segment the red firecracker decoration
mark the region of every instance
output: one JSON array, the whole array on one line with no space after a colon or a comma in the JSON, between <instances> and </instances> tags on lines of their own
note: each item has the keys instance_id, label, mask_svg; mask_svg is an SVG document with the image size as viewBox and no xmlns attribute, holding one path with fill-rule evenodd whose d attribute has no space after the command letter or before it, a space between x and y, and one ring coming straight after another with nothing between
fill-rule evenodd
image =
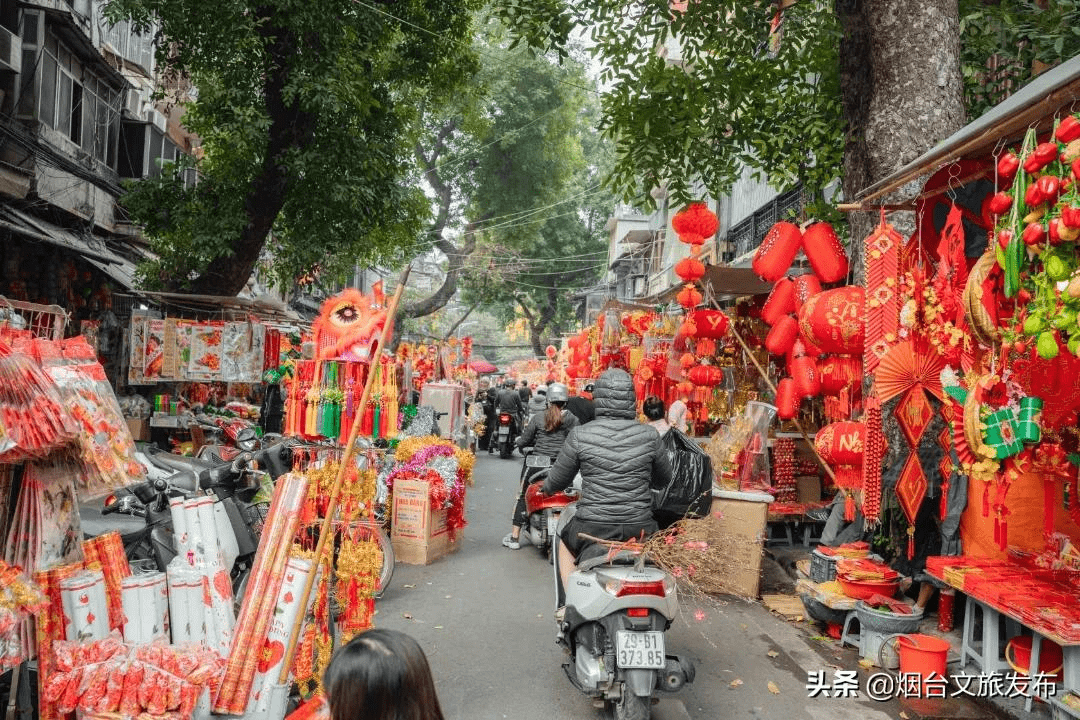
<instances>
[{"instance_id":1,"label":"red firecracker decoration","mask_svg":"<svg viewBox=\"0 0 1080 720\"><path fill-rule=\"evenodd\" d=\"M794 382L791 378L782 378L777 385L776 398L777 416L783 420L788 420L792 419L797 415L801 398L798 395L795 389Z\"/></svg>"},{"instance_id":2,"label":"red firecracker decoration","mask_svg":"<svg viewBox=\"0 0 1080 720\"><path fill-rule=\"evenodd\" d=\"M761 311L762 319L770 326L775 325L780 318L796 311L795 283L790 279L785 277L776 282Z\"/></svg>"},{"instance_id":3,"label":"red firecracker decoration","mask_svg":"<svg viewBox=\"0 0 1080 720\"><path fill-rule=\"evenodd\" d=\"M687 318L697 326L697 337L716 339L721 339L726 335L729 325L729 319L722 311L706 309L708 310L697 310L689 313Z\"/></svg>"},{"instance_id":4,"label":"red firecracker decoration","mask_svg":"<svg viewBox=\"0 0 1080 720\"><path fill-rule=\"evenodd\" d=\"M806 356L793 358L791 375L795 383L796 392L802 397L815 397L821 392L821 379L817 364L813 358Z\"/></svg>"},{"instance_id":5,"label":"red firecracker decoration","mask_svg":"<svg viewBox=\"0 0 1080 720\"><path fill-rule=\"evenodd\" d=\"M672 217L672 227L679 236L697 236L703 239L709 238L716 234L719 228L719 219L704 203L693 203Z\"/></svg>"},{"instance_id":6,"label":"red firecracker decoration","mask_svg":"<svg viewBox=\"0 0 1080 720\"><path fill-rule=\"evenodd\" d=\"M793 283L796 309L800 308L811 297L821 292L822 288L819 279L813 274L804 274L793 279Z\"/></svg>"},{"instance_id":7,"label":"red firecracker decoration","mask_svg":"<svg viewBox=\"0 0 1080 720\"><path fill-rule=\"evenodd\" d=\"M798 336L798 324L792 316L786 314L775 324L766 337L765 342L766 349L773 355L784 355L791 351Z\"/></svg>"},{"instance_id":8,"label":"red firecracker decoration","mask_svg":"<svg viewBox=\"0 0 1080 720\"><path fill-rule=\"evenodd\" d=\"M847 355L862 355L865 327L864 289L860 286L848 286L826 291L812 297L799 309L799 324L802 338L818 347L823 352Z\"/></svg>"},{"instance_id":9,"label":"red firecracker decoration","mask_svg":"<svg viewBox=\"0 0 1080 720\"><path fill-rule=\"evenodd\" d=\"M703 298L702 294L692 285L687 284L677 295L677 302L683 307L689 310L693 309L702 302Z\"/></svg>"},{"instance_id":10,"label":"red firecracker decoration","mask_svg":"<svg viewBox=\"0 0 1080 720\"><path fill-rule=\"evenodd\" d=\"M694 257L688 257L679 261L675 267L675 273L686 283L692 283L702 278L705 274L705 266L701 261Z\"/></svg>"},{"instance_id":11,"label":"red firecracker decoration","mask_svg":"<svg viewBox=\"0 0 1080 720\"><path fill-rule=\"evenodd\" d=\"M843 247L832 226L828 223L823 222L810 225L803 234L802 241L803 249L815 274L822 282L829 283L840 281L846 277L848 270L848 261Z\"/></svg>"},{"instance_id":12,"label":"red firecracker decoration","mask_svg":"<svg viewBox=\"0 0 1080 720\"><path fill-rule=\"evenodd\" d=\"M782 221L775 224L768 232L755 253L752 263L753 271L765 280L774 283L786 274L800 246L802 239L802 234L798 227L791 223Z\"/></svg>"},{"instance_id":13,"label":"red firecracker decoration","mask_svg":"<svg viewBox=\"0 0 1080 720\"><path fill-rule=\"evenodd\" d=\"M689 370L688 375L689 380L697 386L708 387L714 387L723 381L723 372L720 368L710 365L697 365Z\"/></svg>"},{"instance_id":14,"label":"red firecracker decoration","mask_svg":"<svg viewBox=\"0 0 1080 720\"><path fill-rule=\"evenodd\" d=\"M882 463L887 447L883 430L881 404L874 392L867 399L865 415L865 437L866 443L863 467L863 514L869 524L877 524L880 520L882 480Z\"/></svg>"}]
</instances>

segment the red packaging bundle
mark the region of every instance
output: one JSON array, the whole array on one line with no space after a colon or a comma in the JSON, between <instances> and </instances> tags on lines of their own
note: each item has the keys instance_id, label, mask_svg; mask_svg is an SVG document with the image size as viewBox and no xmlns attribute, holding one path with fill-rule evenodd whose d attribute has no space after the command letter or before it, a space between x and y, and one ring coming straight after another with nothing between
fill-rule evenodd
<instances>
[{"instance_id":1,"label":"red packaging bundle","mask_svg":"<svg viewBox=\"0 0 1080 720\"><path fill-rule=\"evenodd\" d=\"M83 549L87 567L100 566L104 575L108 605L109 629L122 629L125 621L122 597L122 581L131 574L120 533L113 531L83 542Z\"/></svg>"},{"instance_id":2,"label":"red packaging bundle","mask_svg":"<svg viewBox=\"0 0 1080 720\"><path fill-rule=\"evenodd\" d=\"M0 463L14 463L44 455L71 442L76 432L75 424L54 383L30 357L0 342Z\"/></svg>"}]
</instances>

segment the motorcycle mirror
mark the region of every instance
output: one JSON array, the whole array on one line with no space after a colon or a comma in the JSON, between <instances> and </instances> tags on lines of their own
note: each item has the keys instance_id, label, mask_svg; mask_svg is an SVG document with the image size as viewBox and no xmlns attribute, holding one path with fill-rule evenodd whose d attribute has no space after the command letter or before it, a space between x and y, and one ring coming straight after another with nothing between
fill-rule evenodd
<instances>
[{"instance_id":1,"label":"motorcycle mirror","mask_svg":"<svg viewBox=\"0 0 1080 720\"><path fill-rule=\"evenodd\" d=\"M258 448L259 444L259 440L254 429L249 427L242 430L237 434L236 444L239 449L246 452L252 451Z\"/></svg>"}]
</instances>

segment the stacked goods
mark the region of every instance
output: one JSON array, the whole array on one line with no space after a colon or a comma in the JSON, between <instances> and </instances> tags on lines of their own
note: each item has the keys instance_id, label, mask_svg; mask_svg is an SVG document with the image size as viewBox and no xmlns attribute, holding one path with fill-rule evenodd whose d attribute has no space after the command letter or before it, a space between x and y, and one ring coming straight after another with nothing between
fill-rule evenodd
<instances>
[{"instance_id":1,"label":"stacked goods","mask_svg":"<svg viewBox=\"0 0 1080 720\"><path fill-rule=\"evenodd\" d=\"M790 438L781 438L775 441L773 452L773 483L777 502L789 503L797 501L797 489L795 481L795 441Z\"/></svg>"}]
</instances>

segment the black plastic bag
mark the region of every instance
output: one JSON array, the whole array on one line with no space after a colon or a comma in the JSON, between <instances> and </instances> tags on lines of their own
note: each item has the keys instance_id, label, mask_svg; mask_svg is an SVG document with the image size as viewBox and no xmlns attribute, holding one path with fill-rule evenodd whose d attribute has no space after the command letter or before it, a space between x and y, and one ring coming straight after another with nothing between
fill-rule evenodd
<instances>
[{"instance_id":1,"label":"black plastic bag","mask_svg":"<svg viewBox=\"0 0 1080 720\"><path fill-rule=\"evenodd\" d=\"M669 526L683 517L699 518L707 515L711 507L714 476L710 458L698 444L676 428L671 428L662 438L662 446L668 457L672 470L672 481L665 487L653 487L654 514L661 528Z\"/></svg>"}]
</instances>

